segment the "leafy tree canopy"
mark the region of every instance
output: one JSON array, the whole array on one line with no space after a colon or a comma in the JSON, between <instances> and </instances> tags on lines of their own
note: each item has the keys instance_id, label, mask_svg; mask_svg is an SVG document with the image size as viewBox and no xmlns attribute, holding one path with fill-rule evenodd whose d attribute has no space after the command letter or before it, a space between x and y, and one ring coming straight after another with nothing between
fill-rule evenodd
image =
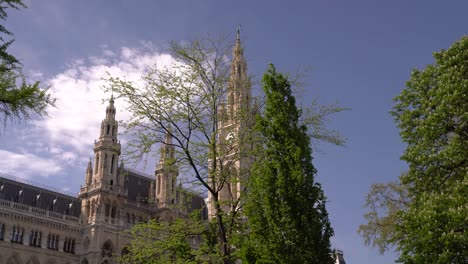
<instances>
[{"instance_id":1,"label":"leafy tree canopy","mask_svg":"<svg viewBox=\"0 0 468 264\"><path fill-rule=\"evenodd\" d=\"M402 139L407 145L405 152L401 158L409 164L409 173L401 178L402 183L409 185L409 194L412 201L407 210L400 212L401 222L397 224L395 238L401 255L399 261L405 263L466 263L468 239L466 228L468 209L467 205L468 177L468 36L464 36L452 45L449 49L434 53L435 63L427 66L424 70L414 70L402 93L395 98L396 103L392 113L398 125Z\"/></svg>"},{"instance_id":2,"label":"leafy tree canopy","mask_svg":"<svg viewBox=\"0 0 468 264\"><path fill-rule=\"evenodd\" d=\"M22 65L18 59L7 51L8 48L15 40L6 40L6 36L10 36L13 34L0 24L0 113L0 117L3 121L5 126L7 121L22 120L26 120L31 118L31 114L42 116L47 114L46 107L55 105L55 99L51 98L47 88L41 88L38 81L32 84L27 83L22 72ZM0 20L6 20L8 8L18 9L22 7L26 7L21 0L4 0L0 2Z\"/></svg>"}]
</instances>

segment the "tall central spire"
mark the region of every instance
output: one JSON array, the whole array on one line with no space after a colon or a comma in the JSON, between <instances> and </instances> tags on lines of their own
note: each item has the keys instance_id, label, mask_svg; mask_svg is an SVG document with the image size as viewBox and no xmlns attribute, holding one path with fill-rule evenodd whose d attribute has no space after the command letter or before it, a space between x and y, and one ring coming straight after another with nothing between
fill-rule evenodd
<instances>
[{"instance_id":1,"label":"tall central spire","mask_svg":"<svg viewBox=\"0 0 468 264\"><path fill-rule=\"evenodd\" d=\"M250 88L250 81L247 74L247 64L244 58L243 53L243 49L241 45L240 32L240 25L237 30L236 42L235 46L233 50L233 56L231 66L229 86L228 93L228 115L231 120L241 111L249 108Z\"/></svg>"},{"instance_id":2,"label":"tall central spire","mask_svg":"<svg viewBox=\"0 0 468 264\"><path fill-rule=\"evenodd\" d=\"M115 116L116 110L114 104L114 98L112 93L110 100L109 99L109 104L106 109L106 120L112 121L115 120Z\"/></svg>"},{"instance_id":3,"label":"tall central spire","mask_svg":"<svg viewBox=\"0 0 468 264\"><path fill-rule=\"evenodd\" d=\"M234 46L233 53L233 63L237 62L235 61L239 61L243 60L243 51L241 46L240 31L240 25L237 30L236 41L235 48Z\"/></svg>"},{"instance_id":4,"label":"tall central spire","mask_svg":"<svg viewBox=\"0 0 468 264\"><path fill-rule=\"evenodd\" d=\"M101 131L99 139L95 144L95 165L94 174L96 179L108 182L116 183L117 177L118 160L120 153L120 143L118 143L118 123L115 119L116 109L114 105L114 97L111 95L108 106L106 108L106 117L101 123Z\"/></svg>"}]
</instances>

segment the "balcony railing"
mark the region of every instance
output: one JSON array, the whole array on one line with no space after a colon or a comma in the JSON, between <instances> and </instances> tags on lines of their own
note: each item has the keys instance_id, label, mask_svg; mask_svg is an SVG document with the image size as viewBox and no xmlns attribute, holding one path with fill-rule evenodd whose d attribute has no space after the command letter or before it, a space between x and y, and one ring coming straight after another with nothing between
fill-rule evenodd
<instances>
[{"instance_id":1,"label":"balcony railing","mask_svg":"<svg viewBox=\"0 0 468 264\"><path fill-rule=\"evenodd\" d=\"M10 201L0 199L0 208L10 208L16 211L28 212L29 213L40 216L45 217L55 218L56 219L63 220L76 223L80 223L80 218L55 212L50 211L39 208L26 205L17 203Z\"/></svg>"},{"instance_id":2,"label":"balcony railing","mask_svg":"<svg viewBox=\"0 0 468 264\"><path fill-rule=\"evenodd\" d=\"M80 189L80 194L93 191L99 189L103 191L111 192L117 194L121 195L126 196L128 195L128 191L122 187L114 185L110 185L109 183L100 181L98 182L92 183L91 185L87 186L82 186Z\"/></svg>"}]
</instances>

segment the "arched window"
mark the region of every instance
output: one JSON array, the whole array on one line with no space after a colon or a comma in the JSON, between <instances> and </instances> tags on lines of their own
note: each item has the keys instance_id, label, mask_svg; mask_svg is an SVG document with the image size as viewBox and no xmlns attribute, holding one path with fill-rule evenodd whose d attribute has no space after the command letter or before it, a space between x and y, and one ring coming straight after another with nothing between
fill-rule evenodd
<instances>
[{"instance_id":1,"label":"arched window","mask_svg":"<svg viewBox=\"0 0 468 264\"><path fill-rule=\"evenodd\" d=\"M10 239L12 243L23 243L23 237L24 229L17 226L13 226L11 235L11 239Z\"/></svg>"},{"instance_id":2,"label":"arched window","mask_svg":"<svg viewBox=\"0 0 468 264\"><path fill-rule=\"evenodd\" d=\"M158 176L157 189L157 194L159 195L160 194L161 184L161 178L162 177Z\"/></svg>"},{"instance_id":3,"label":"arched window","mask_svg":"<svg viewBox=\"0 0 468 264\"><path fill-rule=\"evenodd\" d=\"M111 218L115 218L116 216L116 207L114 206L112 206L111 213Z\"/></svg>"},{"instance_id":4,"label":"arched window","mask_svg":"<svg viewBox=\"0 0 468 264\"><path fill-rule=\"evenodd\" d=\"M115 160L115 155L112 155L111 164L111 173L113 173L113 171Z\"/></svg>"},{"instance_id":5,"label":"arched window","mask_svg":"<svg viewBox=\"0 0 468 264\"><path fill-rule=\"evenodd\" d=\"M104 154L104 168L107 168L107 154Z\"/></svg>"},{"instance_id":6,"label":"arched window","mask_svg":"<svg viewBox=\"0 0 468 264\"><path fill-rule=\"evenodd\" d=\"M106 203L105 206L105 216L108 217L110 213L110 204Z\"/></svg>"},{"instance_id":7,"label":"arched window","mask_svg":"<svg viewBox=\"0 0 468 264\"><path fill-rule=\"evenodd\" d=\"M109 135L110 130L110 126L108 123L107 127L107 131L106 134Z\"/></svg>"},{"instance_id":8,"label":"arched window","mask_svg":"<svg viewBox=\"0 0 468 264\"><path fill-rule=\"evenodd\" d=\"M99 166L99 154L96 154L95 171L94 169L95 173L97 173Z\"/></svg>"},{"instance_id":9,"label":"arched window","mask_svg":"<svg viewBox=\"0 0 468 264\"><path fill-rule=\"evenodd\" d=\"M90 201L87 201L85 208L85 215L88 216L90 215Z\"/></svg>"},{"instance_id":10,"label":"arched window","mask_svg":"<svg viewBox=\"0 0 468 264\"><path fill-rule=\"evenodd\" d=\"M91 204L91 216L93 216L95 212L95 204L94 200Z\"/></svg>"},{"instance_id":11,"label":"arched window","mask_svg":"<svg viewBox=\"0 0 468 264\"><path fill-rule=\"evenodd\" d=\"M101 256L103 257L107 257L111 258L112 256L113 250L112 243L108 240L102 245L101 250Z\"/></svg>"}]
</instances>

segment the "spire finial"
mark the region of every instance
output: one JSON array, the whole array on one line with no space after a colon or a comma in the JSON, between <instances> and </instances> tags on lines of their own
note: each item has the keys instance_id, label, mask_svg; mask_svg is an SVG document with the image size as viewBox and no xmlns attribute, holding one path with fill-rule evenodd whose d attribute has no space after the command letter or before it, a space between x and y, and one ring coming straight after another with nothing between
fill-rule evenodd
<instances>
[{"instance_id":1,"label":"spire finial","mask_svg":"<svg viewBox=\"0 0 468 264\"><path fill-rule=\"evenodd\" d=\"M90 157L87 167L87 171L88 173L92 171L92 162Z\"/></svg>"},{"instance_id":2,"label":"spire finial","mask_svg":"<svg viewBox=\"0 0 468 264\"><path fill-rule=\"evenodd\" d=\"M240 34L241 26L239 23L237 30L237 35L236 40L239 41L240 41Z\"/></svg>"}]
</instances>

